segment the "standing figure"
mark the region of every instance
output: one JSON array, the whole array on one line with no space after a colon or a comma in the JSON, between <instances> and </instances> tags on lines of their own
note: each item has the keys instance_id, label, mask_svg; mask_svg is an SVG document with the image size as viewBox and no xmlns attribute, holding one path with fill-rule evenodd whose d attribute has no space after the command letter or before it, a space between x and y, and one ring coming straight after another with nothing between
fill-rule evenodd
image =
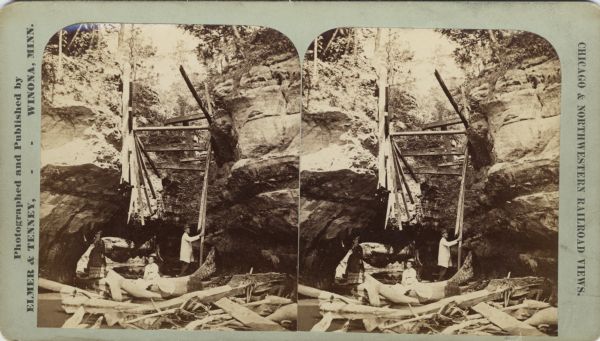
<instances>
[{"instance_id":1,"label":"standing figure","mask_svg":"<svg viewBox=\"0 0 600 341\"><path fill-rule=\"evenodd\" d=\"M438 280L439 281L443 280L446 274L448 267L452 266L452 262L451 258L450 247L458 243L458 238L453 241L447 241L448 236L448 232L443 229L441 238L439 243L438 258L438 266L440 269Z\"/></svg>"},{"instance_id":2,"label":"standing figure","mask_svg":"<svg viewBox=\"0 0 600 341\"><path fill-rule=\"evenodd\" d=\"M183 276L189 268L189 264L194 261L194 257L193 253L192 242L193 242L201 238L201 234L194 236L190 236L190 228L187 224L184 229L184 232L181 239L180 254L180 259L182 266L179 276Z\"/></svg>"},{"instance_id":3,"label":"standing figure","mask_svg":"<svg viewBox=\"0 0 600 341\"><path fill-rule=\"evenodd\" d=\"M358 238L355 238L353 244L352 250L347 262L346 272L347 284L361 284L364 280L364 269L363 254L363 250L359 243Z\"/></svg>"},{"instance_id":4,"label":"standing figure","mask_svg":"<svg viewBox=\"0 0 600 341\"><path fill-rule=\"evenodd\" d=\"M102 231L97 231L94 237L93 243L93 247L90 252L89 256L88 267L88 278L93 279L105 278L106 272L105 245L102 239Z\"/></svg>"},{"instance_id":5,"label":"standing figure","mask_svg":"<svg viewBox=\"0 0 600 341\"><path fill-rule=\"evenodd\" d=\"M162 257L160 250L160 244L159 244L157 239L157 235L155 233L151 239L150 248L154 250L154 252L150 255L154 255L155 259L155 262L164 262L164 260Z\"/></svg>"}]
</instances>

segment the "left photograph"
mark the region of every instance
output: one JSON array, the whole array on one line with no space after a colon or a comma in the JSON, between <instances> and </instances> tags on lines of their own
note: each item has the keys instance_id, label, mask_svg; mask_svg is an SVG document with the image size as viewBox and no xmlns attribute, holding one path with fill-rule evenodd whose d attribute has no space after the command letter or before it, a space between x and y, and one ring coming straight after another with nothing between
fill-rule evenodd
<instances>
[{"instance_id":1,"label":"left photograph","mask_svg":"<svg viewBox=\"0 0 600 341\"><path fill-rule=\"evenodd\" d=\"M300 116L300 61L294 45L280 32L266 27L236 26L114 24L79 23L61 29L48 42L43 55L42 80L41 162L38 303L37 327L138 329L294 331L297 323L297 282Z\"/></svg>"}]
</instances>

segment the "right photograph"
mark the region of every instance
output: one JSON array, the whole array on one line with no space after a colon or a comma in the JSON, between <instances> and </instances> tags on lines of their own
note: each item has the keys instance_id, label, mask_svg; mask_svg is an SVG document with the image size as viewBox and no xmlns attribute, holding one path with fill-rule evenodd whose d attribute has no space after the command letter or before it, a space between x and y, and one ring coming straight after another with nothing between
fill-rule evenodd
<instances>
[{"instance_id":1,"label":"right photograph","mask_svg":"<svg viewBox=\"0 0 600 341\"><path fill-rule=\"evenodd\" d=\"M413 29L339 27L319 35L307 49L303 63L303 100L300 172L298 327L300 331L464 335L558 335L558 265L559 159L561 72L559 58L549 41L531 32L506 30Z\"/></svg>"}]
</instances>

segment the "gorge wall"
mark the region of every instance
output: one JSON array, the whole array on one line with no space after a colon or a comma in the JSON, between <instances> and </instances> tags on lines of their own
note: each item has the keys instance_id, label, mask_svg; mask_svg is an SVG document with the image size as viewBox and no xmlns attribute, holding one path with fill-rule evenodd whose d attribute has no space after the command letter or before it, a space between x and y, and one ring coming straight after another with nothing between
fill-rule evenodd
<instances>
[{"instance_id":1,"label":"gorge wall","mask_svg":"<svg viewBox=\"0 0 600 341\"><path fill-rule=\"evenodd\" d=\"M545 276L556 281L558 242L558 178L560 99L560 64L557 58L542 57L525 61L520 66L508 70L492 85L484 82L468 84L471 112L468 138L472 146L471 163L467 171L463 249L475 252L477 276L534 275ZM336 266L350 247L351 236L360 235L362 241L377 241L400 248L417 236L422 259L435 265L440 229L454 227L459 181L437 177L422 183L420 201L425 219L421 223L398 232L384 230L385 196L376 192L376 160L375 121L367 108L326 109L303 112L303 141L301 161L301 282L326 287L332 283Z\"/></svg>"},{"instance_id":2,"label":"gorge wall","mask_svg":"<svg viewBox=\"0 0 600 341\"><path fill-rule=\"evenodd\" d=\"M215 108L216 161L211 163L209 176L206 247L216 246L218 270L224 273L270 271L286 272L295 275L297 260L298 155L300 123L300 68L298 56L294 53L278 54L263 58L260 64L241 71L233 69L227 70L214 79L212 92ZM122 237L132 240L138 245L157 233L163 255L171 256L176 264L183 224L197 225L201 177L191 174L162 174L164 205L170 209L162 218L148 222L145 227L134 221L127 226L129 191L120 184L120 115L116 111L91 103L81 103L67 97L64 101L44 104L42 112L42 149L40 237L40 276L66 283L73 279L77 260L87 247L95 231L103 230L105 235ZM170 136L162 136L153 141L169 140ZM152 159L158 162L163 156L153 154ZM143 142L153 142L142 136Z\"/></svg>"}]
</instances>

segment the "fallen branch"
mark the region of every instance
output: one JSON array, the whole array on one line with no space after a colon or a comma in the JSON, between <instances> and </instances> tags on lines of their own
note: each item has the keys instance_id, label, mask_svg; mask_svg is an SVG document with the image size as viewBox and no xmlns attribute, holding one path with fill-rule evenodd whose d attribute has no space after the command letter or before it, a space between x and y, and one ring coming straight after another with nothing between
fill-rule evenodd
<instances>
[{"instance_id":1,"label":"fallen branch","mask_svg":"<svg viewBox=\"0 0 600 341\"><path fill-rule=\"evenodd\" d=\"M54 292L58 292L62 294L72 294L73 296L79 293L84 295L90 298L101 298L101 296L97 294L68 285L46 279L40 277L38 280L38 287Z\"/></svg>"},{"instance_id":2,"label":"fallen branch","mask_svg":"<svg viewBox=\"0 0 600 341\"><path fill-rule=\"evenodd\" d=\"M431 314L426 314L409 319L404 320L388 325L381 325L380 324L379 329L383 330L386 329L390 329L395 328L404 324L432 318L438 314L436 313L429 313Z\"/></svg>"},{"instance_id":3,"label":"fallen branch","mask_svg":"<svg viewBox=\"0 0 600 341\"><path fill-rule=\"evenodd\" d=\"M503 290L492 291L482 290L455 296L449 297L433 303L413 308L413 311L406 308L396 309L375 307L359 304L347 304L339 302L322 302L320 305L320 310L333 312L342 317L353 318L360 318L377 316L389 319L402 319L414 316L414 313L418 315L436 312L441 308L452 302L456 303L456 305L464 309L485 301L497 299L502 297Z\"/></svg>"},{"instance_id":4,"label":"fallen branch","mask_svg":"<svg viewBox=\"0 0 600 341\"><path fill-rule=\"evenodd\" d=\"M150 314L141 316L140 317L125 321L126 323L130 323L130 324L141 321L145 319L156 317L157 317L174 313L178 312L178 308L173 308L171 309L165 310Z\"/></svg>"},{"instance_id":5,"label":"fallen branch","mask_svg":"<svg viewBox=\"0 0 600 341\"><path fill-rule=\"evenodd\" d=\"M266 317L268 319L278 323L284 320L295 321L297 320L298 307L296 303L290 303L292 304L285 305L281 307Z\"/></svg>"},{"instance_id":6,"label":"fallen branch","mask_svg":"<svg viewBox=\"0 0 600 341\"><path fill-rule=\"evenodd\" d=\"M360 304L362 303L354 299L348 298L344 296L330 292L318 289L304 285L298 283L298 294L300 294L308 297L317 298L323 300L327 300L338 299L343 301L347 303Z\"/></svg>"},{"instance_id":7,"label":"fallen branch","mask_svg":"<svg viewBox=\"0 0 600 341\"><path fill-rule=\"evenodd\" d=\"M513 317L483 302L472 307L472 309L488 319L495 325L506 331L512 335L533 336L543 336L545 334L528 324L520 321Z\"/></svg>"},{"instance_id":8,"label":"fallen branch","mask_svg":"<svg viewBox=\"0 0 600 341\"><path fill-rule=\"evenodd\" d=\"M243 293L247 285L243 285L236 287L232 287L228 285L217 287L189 293L176 298L156 303L156 306L149 305L145 304L128 310L125 312L132 313L143 313L156 310L156 307L163 309L168 309L181 306L181 304L192 298L197 298L200 302L205 304L214 302L224 297L239 295Z\"/></svg>"},{"instance_id":9,"label":"fallen branch","mask_svg":"<svg viewBox=\"0 0 600 341\"><path fill-rule=\"evenodd\" d=\"M284 298L277 296L267 295L263 300L259 300L243 304L242 305L246 307L250 307L259 306L263 304L274 305L284 305L291 304L292 300L285 298ZM223 314L225 312L221 309L214 309L216 310L211 310L207 312L211 315Z\"/></svg>"},{"instance_id":10,"label":"fallen branch","mask_svg":"<svg viewBox=\"0 0 600 341\"><path fill-rule=\"evenodd\" d=\"M85 314L85 310L83 307L79 307L77 311L68 319L63 323L62 328L76 328L81 322Z\"/></svg>"},{"instance_id":11,"label":"fallen branch","mask_svg":"<svg viewBox=\"0 0 600 341\"><path fill-rule=\"evenodd\" d=\"M189 322L183 329L186 330L194 330L198 327L214 321L230 318L232 317L228 314L220 314L218 315L211 315L207 316L202 319Z\"/></svg>"},{"instance_id":12,"label":"fallen branch","mask_svg":"<svg viewBox=\"0 0 600 341\"><path fill-rule=\"evenodd\" d=\"M490 321L486 318L479 318L481 319L467 320L466 320L458 324L452 325L444 329L441 333L441 334L448 335L453 335L454 333L463 329L470 326L483 323L490 323Z\"/></svg>"},{"instance_id":13,"label":"fallen branch","mask_svg":"<svg viewBox=\"0 0 600 341\"><path fill-rule=\"evenodd\" d=\"M278 324L261 316L249 309L243 306L233 302L227 298L222 298L215 302L214 303L215 305L231 315L235 319L254 330L263 331L285 331L285 329Z\"/></svg>"},{"instance_id":14,"label":"fallen branch","mask_svg":"<svg viewBox=\"0 0 600 341\"><path fill-rule=\"evenodd\" d=\"M317 323L311 328L311 332L323 332L327 331L333 320L334 316L330 313L326 313L321 320Z\"/></svg>"}]
</instances>

